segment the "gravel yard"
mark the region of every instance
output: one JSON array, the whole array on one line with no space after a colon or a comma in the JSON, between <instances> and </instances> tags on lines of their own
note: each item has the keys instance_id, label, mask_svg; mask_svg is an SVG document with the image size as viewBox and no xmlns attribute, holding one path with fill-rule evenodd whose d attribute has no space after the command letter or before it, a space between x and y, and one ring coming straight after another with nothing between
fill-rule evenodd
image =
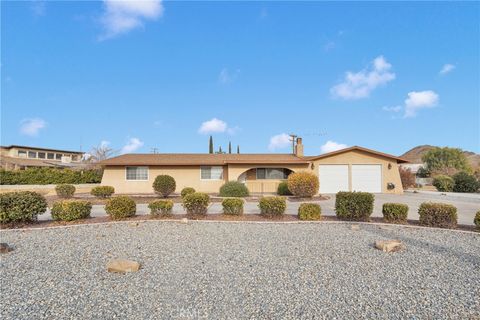
<instances>
[{"instance_id":1,"label":"gravel yard","mask_svg":"<svg viewBox=\"0 0 480 320\"><path fill-rule=\"evenodd\" d=\"M79 226L41 230L8 230L0 232L2 242L9 242L15 250L1 256L1 319L110 319L114 318L145 319L169 318L174 319L315 318L359 319L395 319L412 318L471 319L480 318L480 234L443 230L390 226L385 230L376 225L361 225L358 231L350 230L350 223L238 223L192 222L185 224L172 222L148 221L135 226L128 222ZM106 273L106 262L113 258L130 258L143 264L139 272L127 274ZM406 245L406 250L388 254L372 248L374 240L401 239Z\"/></svg>"}]
</instances>

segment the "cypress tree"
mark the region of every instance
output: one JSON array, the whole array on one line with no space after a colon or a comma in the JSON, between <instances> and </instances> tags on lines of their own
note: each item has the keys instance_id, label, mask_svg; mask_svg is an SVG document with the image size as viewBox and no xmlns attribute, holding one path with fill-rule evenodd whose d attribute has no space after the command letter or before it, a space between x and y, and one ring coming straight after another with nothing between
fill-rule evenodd
<instances>
[{"instance_id":1,"label":"cypress tree","mask_svg":"<svg viewBox=\"0 0 480 320\"><path fill-rule=\"evenodd\" d=\"M209 143L209 153L212 154L214 153L213 139L211 135L210 134Z\"/></svg>"},{"instance_id":2,"label":"cypress tree","mask_svg":"<svg viewBox=\"0 0 480 320\"><path fill-rule=\"evenodd\" d=\"M238 144L237 147L237 154L240 154L240 148Z\"/></svg>"},{"instance_id":3,"label":"cypress tree","mask_svg":"<svg viewBox=\"0 0 480 320\"><path fill-rule=\"evenodd\" d=\"M218 153L221 154L223 153L222 147L220 145Z\"/></svg>"},{"instance_id":4,"label":"cypress tree","mask_svg":"<svg viewBox=\"0 0 480 320\"><path fill-rule=\"evenodd\" d=\"M232 153L232 149L231 142L229 142L228 151L229 155L230 154Z\"/></svg>"}]
</instances>

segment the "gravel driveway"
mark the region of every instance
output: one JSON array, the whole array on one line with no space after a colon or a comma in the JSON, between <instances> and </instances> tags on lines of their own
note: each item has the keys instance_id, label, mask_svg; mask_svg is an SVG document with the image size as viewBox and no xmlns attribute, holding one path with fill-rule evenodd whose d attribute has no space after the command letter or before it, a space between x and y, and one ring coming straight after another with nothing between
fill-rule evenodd
<instances>
[{"instance_id":1,"label":"gravel driveway","mask_svg":"<svg viewBox=\"0 0 480 320\"><path fill-rule=\"evenodd\" d=\"M399 319L409 318L450 319L471 319L480 317L480 235L444 230L409 228L393 226L386 230L374 225L361 225L359 231L351 231L349 223L305 223L299 224L190 222L186 224L148 220L134 227L127 222L39 230L8 230L0 232L2 241L13 244L15 251L1 255L1 319L8 319L128 319L244 319L251 318L272 319L276 318ZM125 275L106 273L105 263L112 258L131 258L143 264L139 272ZM407 247L405 251L387 254L371 247L374 240L395 238L404 241Z\"/></svg>"}]
</instances>

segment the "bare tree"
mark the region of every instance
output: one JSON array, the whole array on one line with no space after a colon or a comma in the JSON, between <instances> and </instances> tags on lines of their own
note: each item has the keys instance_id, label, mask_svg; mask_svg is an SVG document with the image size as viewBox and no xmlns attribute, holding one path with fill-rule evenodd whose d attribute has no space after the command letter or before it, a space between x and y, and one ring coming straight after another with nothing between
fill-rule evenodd
<instances>
[{"instance_id":1,"label":"bare tree","mask_svg":"<svg viewBox=\"0 0 480 320\"><path fill-rule=\"evenodd\" d=\"M96 147L93 147L89 154L90 155L89 159L86 160L89 162L99 162L114 156L118 153L118 151L111 148L104 144L102 144Z\"/></svg>"}]
</instances>

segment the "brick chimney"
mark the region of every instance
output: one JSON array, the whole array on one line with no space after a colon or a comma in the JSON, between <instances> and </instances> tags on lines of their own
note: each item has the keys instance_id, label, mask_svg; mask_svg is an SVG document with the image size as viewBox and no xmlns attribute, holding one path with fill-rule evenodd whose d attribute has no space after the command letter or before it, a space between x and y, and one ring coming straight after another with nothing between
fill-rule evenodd
<instances>
[{"instance_id":1,"label":"brick chimney","mask_svg":"<svg viewBox=\"0 0 480 320\"><path fill-rule=\"evenodd\" d=\"M295 154L298 157L303 157L304 155L304 150L302 142L302 138L300 137L299 137L296 139Z\"/></svg>"}]
</instances>

